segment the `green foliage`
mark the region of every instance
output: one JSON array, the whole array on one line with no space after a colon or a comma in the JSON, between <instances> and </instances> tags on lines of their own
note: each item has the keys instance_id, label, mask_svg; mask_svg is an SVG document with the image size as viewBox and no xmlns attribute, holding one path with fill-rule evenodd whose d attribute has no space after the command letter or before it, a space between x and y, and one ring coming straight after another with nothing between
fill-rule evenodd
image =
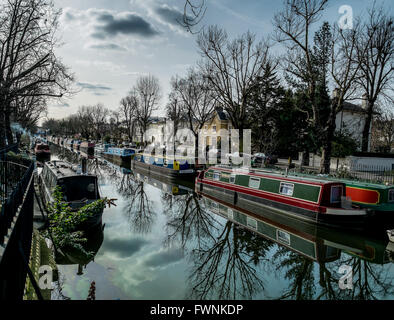
<instances>
[{"instance_id":1,"label":"green foliage","mask_svg":"<svg viewBox=\"0 0 394 320\"><path fill-rule=\"evenodd\" d=\"M107 136L105 136L103 140L104 140L105 143L110 143L111 142L111 138L108 134Z\"/></svg>"},{"instance_id":2,"label":"green foliage","mask_svg":"<svg viewBox=\"0 0 394 320\"><path fill-rule=\"evenodd\" d=\"M29 146L30 144L30 138L27 134L23 134L21 137L20 144L21 142L21 145L25 146Z\"/></svg>"},{"instance_id":3,"label":"green foliage","mask_svg":"<svg viewBox=\"0 0 394 320\"><path fill-rule=\"evenodd\" d=\"M332 143L332 156L334 157L343 158L352 155L355 151L356 153L358 145L357 143L349 134L345 133L340 133L342 134L337 133L334 138L333 142Z\"/></svg>"},{"instance_id":4,"label":"green foliage","mask_svg":"<svg viewBox=\"0 0 394 320\"><path fill-rule=\"evenodd\" d=\"M91 255L91 253L85 251L83 244L87 242L83 231L79 231L77 228L91 217L105 209L107 199L101 199L94 202L83 207L76 212L73 212L68 204L64 202L62 193L60 188L57 186L53 194L55 201L48 207L49 215L49 227L47 231L47 236L50 236L56 248L65 248L65 247L77 249L87 256Z\"/></svg>"}]
</instances>

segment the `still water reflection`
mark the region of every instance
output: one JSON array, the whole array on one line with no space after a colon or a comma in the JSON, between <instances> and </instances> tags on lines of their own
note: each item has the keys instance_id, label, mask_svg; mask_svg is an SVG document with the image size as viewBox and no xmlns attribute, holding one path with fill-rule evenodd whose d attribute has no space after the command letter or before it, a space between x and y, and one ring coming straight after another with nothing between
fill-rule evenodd
<instances>
[{"instance_id":1,"label":"still water reflection","mask_svg":"<svg viewBox=\"0 0 394 320\"><path fill-rule=\"evenodd\" d=\"M89 170L99 176L101 196L117 199L115 207L107 208L103 215L103 228L97 232L103 236L92 237L96 243L95 255L88 262L76 259L68 263L58 260L59 276L56 289L52 294L52 299L86 299L92 282L96 283L96 299L144 299L148 300L209 299L394 299L393 243L389 242L385 236L369 236L345 233L315 227L293 220L280 219L268 212L258 217L252 212L240 211L216 199L200 196L193 191L193 183L172 184L119 167L101 159L89 159ZM342 275L337 272L342 265L352 266L354 290L341 290L338 283ZM53 147L53 158L79 162L77 154Z\"/></svg>"}]
</instances>

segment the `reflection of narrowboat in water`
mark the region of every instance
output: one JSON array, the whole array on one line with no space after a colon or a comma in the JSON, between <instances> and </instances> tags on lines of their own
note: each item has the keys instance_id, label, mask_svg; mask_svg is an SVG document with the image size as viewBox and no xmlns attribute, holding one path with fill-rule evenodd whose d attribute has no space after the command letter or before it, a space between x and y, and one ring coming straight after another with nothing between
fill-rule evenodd
<instances>
[{"instance_id":1,"label":"reflection of narrowboat in water","mask_svg":"<svg viewBox=\"0 0 394 320\"><path fill-rule=\"evenodd\" d=\"M103 157L111 161L113 161L121 165L130 167L130 162L132 158L132 156L134 156L136 152L134 149L128 148L124 148L108 147L107 150L102 153Z\"/></svg>"},{"instance_id":2,"label":"reflection of narrowboat in water","mask_svg":"<svg viewBox=\"0 0 394 320\"><path fill-rule=\"evenodd\" d=\"M132 168L142 170L149 174L153 173L164 176L172 180L177 179L181 180L184 179L190 179L195 177L196 173L195 167L191 160L185 157L166 157L162 156L137 153L131 161Z\"/></svg>"},{"instance_id":3,"label":"reflection of narrowboat in water","mask_svg":"<svg viewBox=\"0 0 394 320\"><path fill-rule=\"evenodd\" d=\"M106 160L103 160L103 163L107 166L125 175L129 175L133 173L132 172L129 168L122 167L115 164L110 161Z\"/></svg>"},{"instance_id":4,"label":"reflection of narrowboat in water","mask_svg":"<svg viewBox=\"0 0 394 320\"><path fill-rule=\"evenodd\" d=\"M287 215L318 224L351 229L364 229L366 225L367 211L351 204L346 197L346 188L344 183L300 177L291 177L259 170L243 169L233 169L222 166L217 166L201 172L196 180L196 188L202 192L220 196L226 201L246 209L252 206L274 209L278 214Z\"/></svg>"},{"instance_id":5,"label":"reflection of narrowboat in water","mask_svg":"<svg viewBox=\"0 0 394 320\"><path fill-rule=\"evenodd\" d=\"M329 262L334 261L340 258L342 252L362 259L371 262L379 264L389 263L393 261L394 246L388 240L383 231L380 236L368 236L361 233L345 233L334 229L305 222L301 220L285 216L278 215L273 211L268 209L255 211L256 207L251 207L247 210L227 203L212 196L204 195L202 197L210 211L227 219L261 236L317 262Z\"/></svg>"},{"instance_id":6,"label":"reflection of narrowboat in water","mask_svg":"<svg viewBox=\"0 0 394 320\"><path fill-rule=\"evenodd\" d=\"M173 196L181 195L185 195L193 192L193 186L192 184L188 186L180 183L182 183L180 180L178 183L172 182L168 179L164 178L160 175L155 175L153 174L149 175L145 175L143 170L136 168L134 170L135 178L140 181L147 183L163 191L168 194L175 195ZM183 182L185 184L187 182Z\"/></svg>"},{"instance_id":7,"label":"reflection of narrowboat in water","mask_svg":"<svg viewBox=\"0 0 394 320\"><path fill-rule=\"evenodd\" d=\"M51 161L46 163L39 177L40 181L40 190L44 203L54 203L53 191L58 186L63 194L64 202L68 204L73 211L76 211L85 206L95 201L100 199L97 176L82 173L79 167L64 161ZM101 223L103 211L96 214L87 220L84 226L91 227Z\"/></svg>"}]
</instances>

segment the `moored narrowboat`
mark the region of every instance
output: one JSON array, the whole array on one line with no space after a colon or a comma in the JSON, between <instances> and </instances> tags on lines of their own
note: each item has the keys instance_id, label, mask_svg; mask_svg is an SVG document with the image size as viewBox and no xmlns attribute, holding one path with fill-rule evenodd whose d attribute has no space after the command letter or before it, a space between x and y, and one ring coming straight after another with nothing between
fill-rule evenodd
<instances>
[{"instance_id":1,"label":"moored narrowboat","mask_svg":"<svg viewBox=\"0 0 394 320\"><path fill-rule=\"evenodd\" d=\"M50 158L50 154L51 154L50 148L48 145L48 144L41 143L37 143L35 147L34 152L37 158Z\"/></svg>"},{"instance_id":2,"label":"moored narrowboat","mask_svg":"<svg viewBox=\"0 0 394 320\"><path fill-rule=\"evenodd\" d=\"M80 168L65 161L51 161L46 163L39 177L40 192L45 204L50 204L54 202L54 198L53 193L56 187L59 187L63 195L64 202L68 204L72 211L77 211L83 207L100 199L97 175L83 174ZM85 222L83 226L89 228L101 223L103 211L97 213Z\"/></svg>"},{"instance_id":3,"label":"moored narrowboat","mask_svg":"<svg viewBox=\"0 0 394 320\"><path fill-rule=\"evenodd\" d=\"M346 195L352 202L354 204L377 213L377 217L381 216L386 217L394 216L394 185L389 185L365 182L345 179L336 178L325 176L318 176L316 177L323 180L343 182L346 186ZM292 173L291 176L296 177L313 177L315 176L297 173Z\"/></svg>"},{"instance_id":4,"label":"moored narrowboat","mask_svg":"<svg viewBox=\"0 0 394 320\"><path fill-rule=\"evenodd\" d=\"M84 141L80 143L80 148L79 150L84 152L89 155L94 155L95 143L88 141Z\"/></svg>"},{"instance_id":5,"label":"moored narrowboat","mask_svg":"<svg viewBox=\"0 0 394 320\"><path fill-rule=\"evenodd\" d=\"M134 156L136 152L134 149L128 148L124 148L108 147L107 150L102 153L103 157L111 161L113 161L123 166L127 166L130 167L130 163L132 156Z\"/></svg>"},{"instance_id":6,"label":"moored narrowboat","mask_svg":"<svg viewBox=\"0 0 394 320\"><path fill-rule=\"evenodd\" d=\"M132 168L142 170L148 174L153 173L164 176L172 180L178 179L180 180L194 178L196 174L196 171L194 165L191 160L184 157L179 157L175 158L170 156L166 157L157 155L153 155L141 153L137 153L131 161Z\"/></svg>"},{"instance_id":7,"label":"moored narrowboat","mask_svg":"<svg viewBox=\"0 0 394 320\"><path fill-rule=\"evenodd\" d=\"M200 172L196 180L196 191L213 195L242 208L247 208L253 205L273 209L280 214L296 217L314 223L352 229L365 229L368 211L352 204L346 197L346 188L344 183L338 182L301 177L291 177L248 168L234 169L223 166L216 166Z\"/></svg>"}]
</instances>

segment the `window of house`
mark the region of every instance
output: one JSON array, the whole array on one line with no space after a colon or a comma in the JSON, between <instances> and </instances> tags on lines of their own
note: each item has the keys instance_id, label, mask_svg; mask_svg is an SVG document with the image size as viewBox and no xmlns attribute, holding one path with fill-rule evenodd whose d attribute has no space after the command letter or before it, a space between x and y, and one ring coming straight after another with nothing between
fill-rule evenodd
<instances>
[{"instance_id":1,"label":"window of house","mask_svg":"<svg viewBox=\"0 0 394 320\"><path fill-rule=\"evenodd\" d=\"M217 126L215 124L212 129L212 130L215 134L217 130Z\"/></svg>"},{"instance_id":2,"label":"window of house","mask_svg":"<svg viewBox=\"0 0 394 320\"><path fill-rule=\"evenodd\" d=\"M394 189L390 189L389 192L389 196L388 198L389 202L394 202Z\"/></svg>"},{"instance_id":3,"label":"window of house","mask_svg":"<svg viewBox=\"0 0 394 320\"><path fill-rule=\"evenodd\" d=\"M258 178L250 178L249 185L250 188L259 189L260 185L260 179Z\"/></svg>"},{"instance_id":4,"label":"window of house","mask_svg":"<svg viewBox=\"0 0 394 320\"><path fill-rule=\"evenodd\" d=\"M294 184L287 183L283 183L283 181L280 185L280 194L288 196L293 196L294 190Z\"/></svg>"},{"instance_id":5,"label":"window of house","mask_svg":"<svg viewBox=\"0 0 394 320\"><path fill-rule=\"evenodd\" d=\"M334 186L332 187L331 188L331 195L330 202L333 203L340 203L343 194L343 190L342 186Z\"/></svg>"}]
</instances>

